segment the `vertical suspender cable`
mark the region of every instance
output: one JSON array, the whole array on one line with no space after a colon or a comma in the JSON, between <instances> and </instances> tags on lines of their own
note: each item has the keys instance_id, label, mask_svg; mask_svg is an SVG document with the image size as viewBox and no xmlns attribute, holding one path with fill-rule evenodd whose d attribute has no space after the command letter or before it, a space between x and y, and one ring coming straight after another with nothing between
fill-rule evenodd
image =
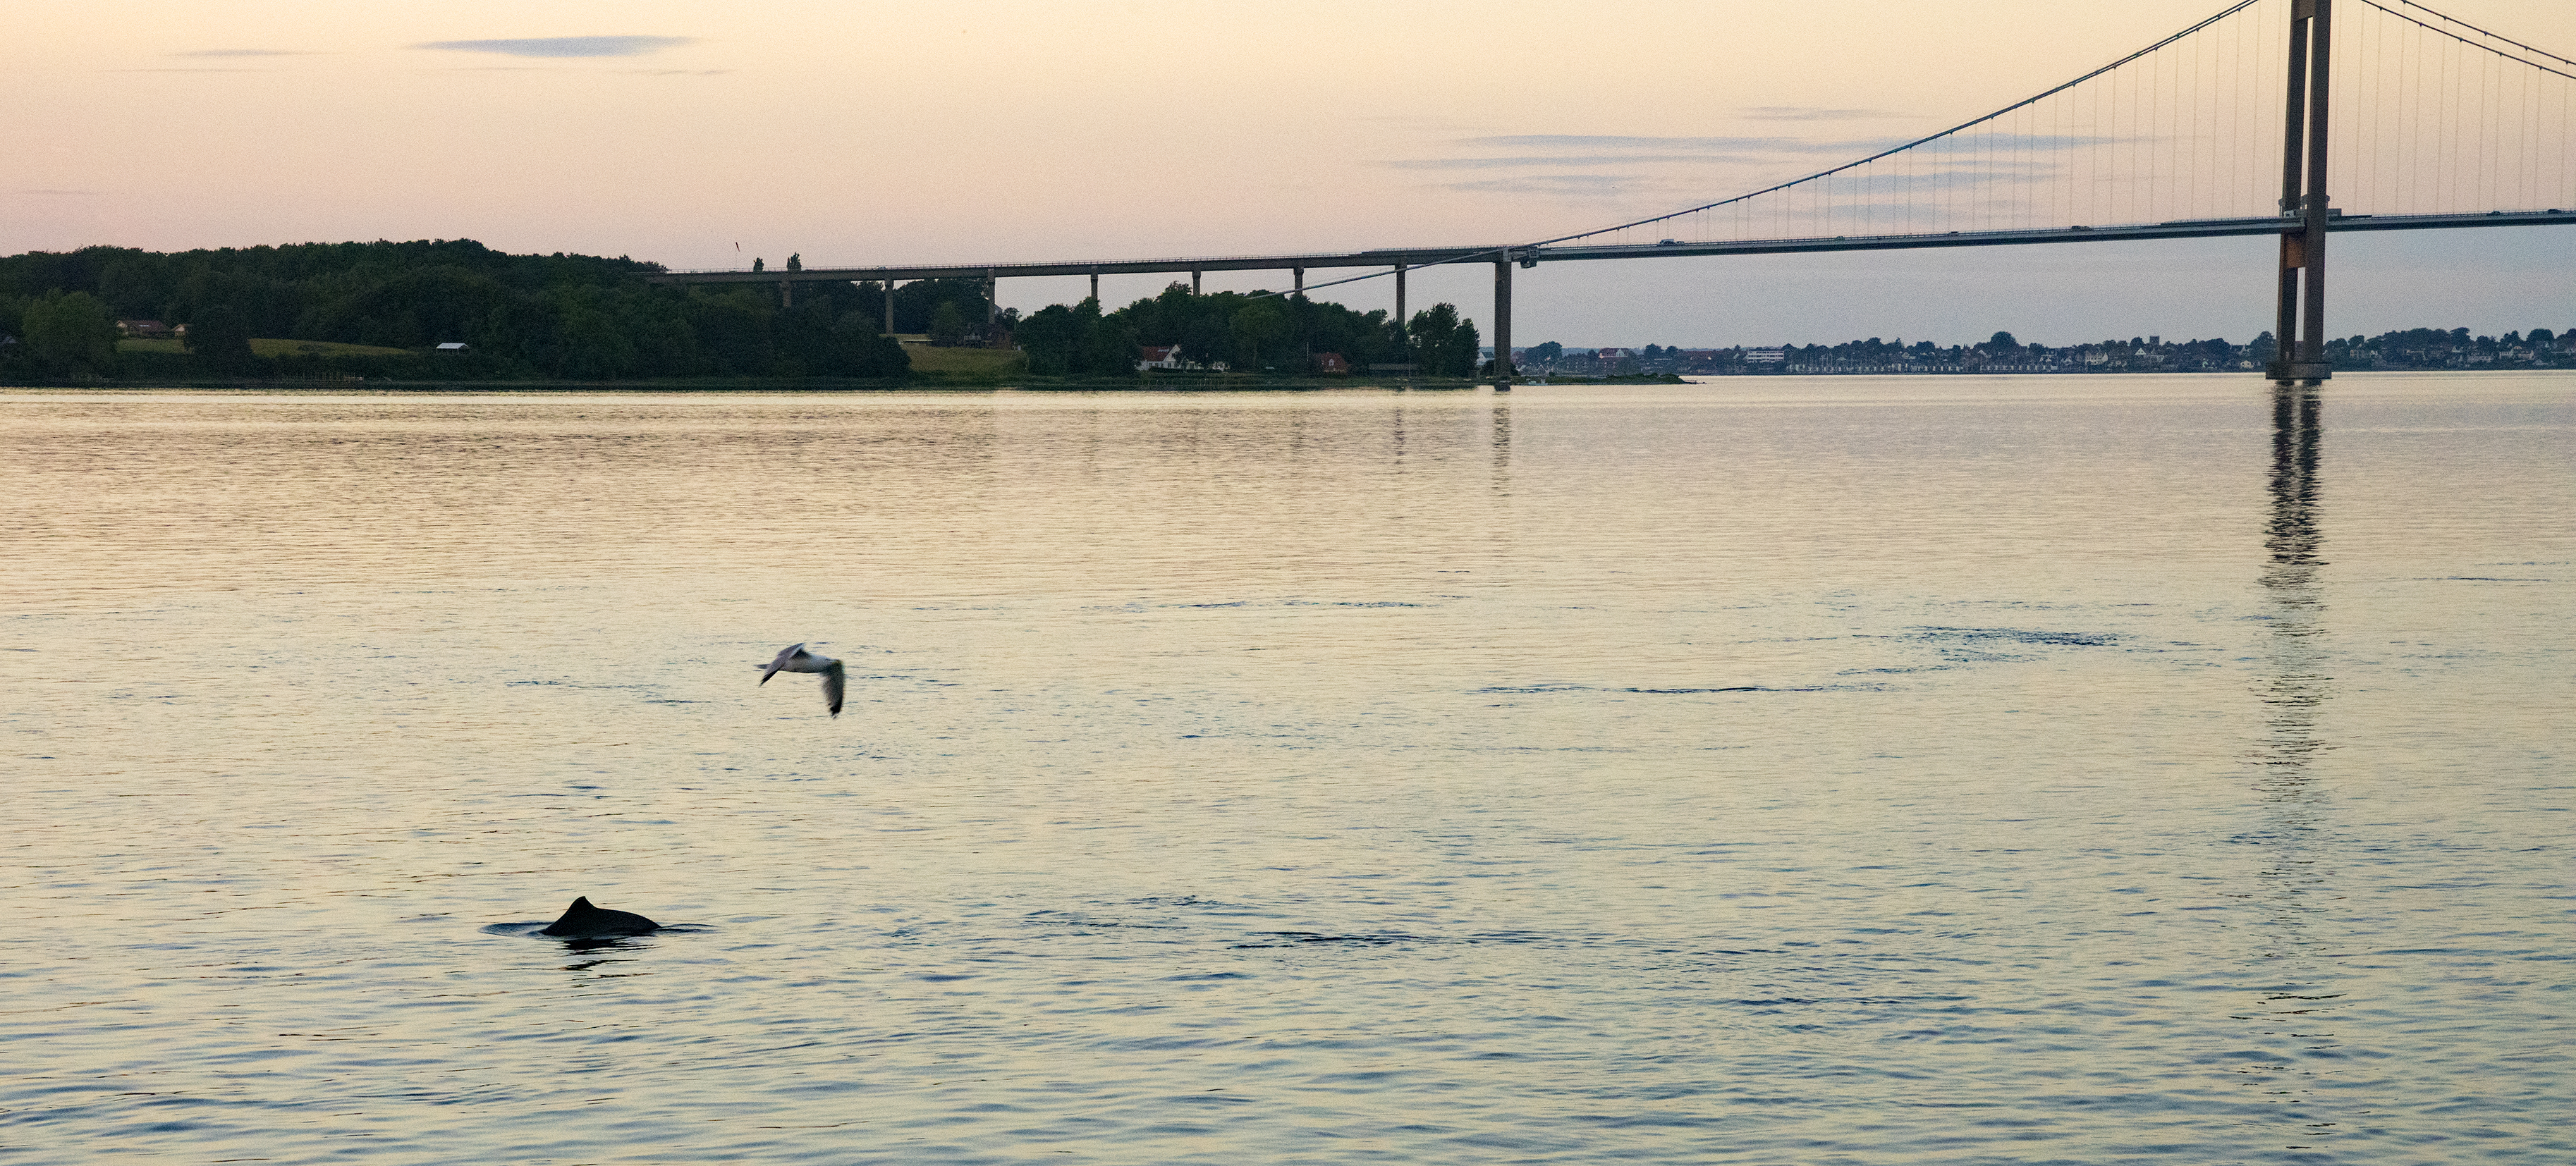
<instances>
[{"instance_id":1,"label":"vertical suspender cable","mask_svg":"<svg viewBox=\"0 0 2576 1166\"><path fill-rule=\"evenodd\" d=\"M2452 55L2441 64L2450 77L2450 104L2447 108L2447 126L2442 126L2442 137L2450 146L2450 165L2442 168L2450 181L2450 192L2441 200L2444 211L2457 211L2464 199L2460 197L2460 152L2464 152L2459 136L2469 117L2459 111L2467 99L2460 91L2465 83L2459 72L2465 72L2465 64L2451 64L2460 61L2460 45L2452 43Z\"/></svg>"},{"instance_id":2,"label":"vertical suspender cable","mask_svg":"<svg viewBox=\"0 0 2576 1166\"><path fill-rule=\"evenodd\" d=\"M2139 178L2144 198L2144 212L2139 221L2152 221L2164 217L2158 212L2161 204L2157 182L2163 172L2160 155L2162 147L2162 58L2160 54L2145 61L2144 93L2142 107L2145 119L2144 160Z\"/></svg>"},{"instance_id":3,"label":"vertical suspender cable","mask_svg":"<svg viewBox=\"0 0 2576 1166\"><path fill-rule=\"evenodd\" d=\"M2420 116L2424 102L2424 39L2417 35L2397 42L2403 83L2398 90L2398 117L2404 120L2398 128L2398 174L2406 178L2406 214L2414 214L2415 206L2424 206L2424 167L2419 156L2424 150L2424 119Z\"/></svg>"}]
</instances>

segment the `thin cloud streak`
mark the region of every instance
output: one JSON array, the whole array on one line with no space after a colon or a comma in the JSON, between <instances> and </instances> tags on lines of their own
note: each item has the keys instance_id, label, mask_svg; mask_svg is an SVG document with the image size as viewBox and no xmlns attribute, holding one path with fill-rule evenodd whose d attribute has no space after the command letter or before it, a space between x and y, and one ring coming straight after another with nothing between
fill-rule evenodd
<instances>
[{"instance_id":1,"label":"thin cloud streak","mask_svg":"<svg viewBox=\"0 0 2576 1166\"><path fill-rule=\"evenodd\" d=\"M1739 108L1739 116L1751 120L1812 121L1870 120L1921 116L1881 110L1788 106L1756 106Z\"/></svg>"},{"instance_id":2,"label":"thin cloud streak","mask_svg":"<svg viewBox=\"0 0 2576 1166\"><path fill-rule=\"evenodd\" d=\"M699 38L686 37L620 35L440 41L414 44L409 48L431 50L493 53L525 57L552 58L588 58L638 56L693 43Z\"/></svg>"},{"instance_id":3,"label":"thin cloud streak","mask_svg":"<svg viewBox=\"0 0 2576 1166\"><path fill-rule=\"evenodd\" d=\"M168 54L181 57L252 57L320 55L309 51L247 48L243 49L214 49L198 50Z\"/></svg>"},{"instance_id":4,"label":"thin cloud streak","mask_svg":"<svg viewBox=\"0 0 2576 1166\"><path fill-rule=\"evenodd\" d=\"M1535 176L1440 184L1434 188L1462 192L1604 197L1620 193L1622 186L1634 186L1646 180L1636 175L1540 175Z\"/></svg>"},{"instance_id":5,"label":"thin cloud streak","mask_svg":"<svg viewBox=\"0 0 2576 1166\"><path fill-rule=\"evenodd\" d=\"M1459 139L1455 144L1465 146L1536 149L1556 148L1592 150L1694 150L1755 151L1779 153L1830 153L1878 150L1897 143L1903 139L1820 140L1780 136L1664 137L1621 135L1510 135Z\"/></svg>"},{"instance_id":6,"label":"thin cloud streak","mask_svg":"<svg viewBox=\"0 0 2576 1166\"><path fill-rule=\"evenodd\" d=\"M1374 165L1400 169L1497 169L1559 166L1572 167L1659 164L1705 165L1710 164L1746 164L1765 160L1757 156L1744 154L1682 154L1662 155L1628 154L1585 156L1539 156L1439 159L1404 159L1377 161Z\"/></svg>"}]
</instances>

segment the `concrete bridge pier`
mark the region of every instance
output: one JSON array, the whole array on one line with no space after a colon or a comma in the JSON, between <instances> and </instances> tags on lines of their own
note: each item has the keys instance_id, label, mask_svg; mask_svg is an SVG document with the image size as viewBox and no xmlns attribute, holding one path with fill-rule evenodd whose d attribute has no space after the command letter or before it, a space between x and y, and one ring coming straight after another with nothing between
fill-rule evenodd
<instances>
[{"instance_id":1,"label":"concrete bridge pier","mask_svg":"<svg viewBox=\"0 0 2576 1166\"><path fill-rule=\"evenodd\" d=\"M1095 270L1089 274L1089 296L1096 304L1099 300L1099 272Z\"/></svg>"},{"instance_id":2,"label":"concrete bridge pier","mask_svg":"<svg viewBox=\"0 0 2576 1166\"><path fill-rule=\"evenodd\" d=\"M987 318L985 328L986 343L990 344L998 315L998 276L988 273L985 280L985 290L987 302Z\"/></svg>"},{"instance_id":3,"label":"concrete bridge pier","mask_svg":"<svg viewBox=\"0 0 2576 1166\"><path fill-rule=\"evenodd\" d=\"M1201 294L1203 272L1199 270L1192 270L1191 275L1191 290L1193 295Z\"/></svg>"},{"instance_id":4,"label":"concrete bridge pier","mask_svg":"<svg viewBox=\"0 0 2576 1166\"><path fill-rule=\"evenodd\" d=\"M2294 0L2291 14L2281 216L2299 225L2281 232L2276 292L2276 354L2265 374L2274 381L2316 383L2330 378L2332 366L2324 347L2324 259L2330 213L2327 186L2331 0Z\"/></svg>"},{"instance_id":5,"label":"concrete bridge pier","mask_svg":"<svg viewBox=\"0 0 2576 1166\"><path fill-rule=\"evenodd\" d=\"M1394 265L1395 307L1394 319L1400 354L1404 363L1411 364L1413 357L1408 331L1409 321L1407 314L1407 277L1408 265L1399 262Z\"/></svg>"},{"instance_id":6,"label":"concrete bridge pier","mask_svg":"<svg viewBox=\"0 0 2576 1166\"><path fill-rule=\"evenodd\" d=\"M1305 285L1305 268L1301 267L1292 268L1294 285L1293 295L1303 296Z\"/></svg>"},{"instance_id":7,"label":"concrete bridge pier","mask_svg":"<svg viewBox=\"0 0 2576 1166\"><path fill-rule=\"evenodd\" d=\"M895 281L890 279L881 282L883 297L884 335L894 335L894 305Z\"/></svg>"},{"instance_id":8,"label":"concrete bridge pier","mask_svg":"<svg viewBox=\"0 0 2576 1166\"><path fill-rule=\"evenodd\" d=\"M1502 258L1495 263L1493 334L1495 352L1494 365L1494 386L1497 391L1510 391L1513 370L1511 358L1512 275L1515 258L1507 249Z\"/></svg>"}]
</instances>

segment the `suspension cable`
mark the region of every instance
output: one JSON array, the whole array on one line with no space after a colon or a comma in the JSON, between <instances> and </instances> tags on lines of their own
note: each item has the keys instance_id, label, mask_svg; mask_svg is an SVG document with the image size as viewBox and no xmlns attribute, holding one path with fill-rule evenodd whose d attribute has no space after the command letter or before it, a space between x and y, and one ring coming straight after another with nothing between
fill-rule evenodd
<instances>
[{"instance_id":1,"label":"suspension cable","mask_svg":"<svg viewBox=\"0 0 2576 1166\"><path fill-rule=\"evenodd\" d=\"M1956 134L2068 90L2155 53L2257 3L2262 0L2238 0L2225 9L2154 44L2062 84L1998 110L1944 130L1832 168L1746 194L1630 222L1527 243L1482 250L1422 264L1412 270L1512 255L1517 250L1547 246L1627 230L1737 203L1787 189L1904 152ZM1386 277L1392 271L1352 277L1309 286L1319 288Z\"/></svg>"},{"instance_id":2,"label":"suspension cable","mask_svg":"<svg viewBox=\"0 0 2576 1166\"><path fill-rule=\"evenodd\" d=\"M1747 201L1829 177L1947 138L2034 104L2126 66L2181 41L2261 1L2239 0L2225 9L2150 46L2045 91L1982 116L1862 158L1752 192L1656 216L1527 243L1479 250L1409 266L1413 270L1492 259L1513 260L1516 252L1628 230ZM2576 81L2576 74L2556 69L2467 38L2371 0L2360 0L2365 6L2494 56ZM2395 1L2489 38L2573 67L2576 62L2485 30L2410 0ZM1386 277L1390 270L1309 285L1313 290ZM1255 298L1287 293L1255 293Z\"/></svg>"},{"instance_id":3,"label":"suspension cable","mask_svg":"<svg viewBox=\"0 0 2576 1166\"><path fill-rule=\"evenodd\" d=\"M2488 31L2431 9L2412 0L2399 0L2399 2L2421 10L2447 22L2460 25L2491 39L2501 41L2565 64L2576 65L2576 60L2571 60ZM2380 7L2372 0L2362 0L2374 7Z\"/></svg>"},{"instance_id":4,"label":"suspension cable","mask_svg":"<svg viewBox=\"0 0 2576 1166\"><path fill-rule=\"evenodd\" d=\"M2041 93L1975 119L1861 159L1757 191L1671 213L1532 243L1525 246L1544 246L1647 225L1697 211L1744 200L1792 187L1905 151L1979 125L2072 88L2145 57L2182 40L2260 1L2240 0L2224 10L2146 48Z\"/></svg>"},{"instance_id":5,"label":"suspension cable","mask_svg":"<svg viewBox=\"0 0 2576 1166\"><path fill-rule=\"evenodd\" d=\"M2360 0L2364 4L2438 34L2512 62L2524 64L2536 69L2576 81L2576 73L2570 73L2519 57L2488 45L2476 42L2445 29L2424 22L2406 14L2389 9L2379 4L2374 0ZM2566 60L2536 49L2528 50L2554 60ZM2565 62L2572 66L2576 66L2576 62ZM2507 38L2493 37L2499 41ZM2409 0L2400 0L2400 2L2409 2ZM2493 36L2493 34L2481 34Z\"/></svg>"}]
</instances>

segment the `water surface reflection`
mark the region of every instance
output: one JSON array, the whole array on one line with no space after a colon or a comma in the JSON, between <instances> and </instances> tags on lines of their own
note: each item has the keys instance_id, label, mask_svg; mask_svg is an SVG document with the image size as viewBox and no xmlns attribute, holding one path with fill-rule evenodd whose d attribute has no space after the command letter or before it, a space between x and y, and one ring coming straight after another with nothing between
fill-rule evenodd
<instances>
[{"instance_id":1,"label":"water surface reflection","mask_svg":"<svg viewBox=\"0 0 2576 1166\"><path fill-rule=\"evenodd\" d=\"M2331 1148L2361 1115L2344 1103L2331 1064L2344 1056L2337 1015L2351 1005L2334 961L2340 930L2325 920L2341 898L2331 885L2339 862L2333 828L2324 821L2328 800L2322 763L2331 747L2319 723L2334 682L2325 593L2320 472L2324 406L2318 386L2274 386L2261 589L2266 627L2259 693L2265 719L2255 778L2261 828L2237 836L2258 853L2251 899L2255 918L2247 971L2260 998L2251 1002L2249 1042L2261 1052L2235 1067L2241 1084L2254 1091L2284 1152L2302 1153Z\"/></svg>"},{"instance_id":2,"label":"water surface reflection","mask_svg":"<svg viewBox=\"0 0 2576 1166\"><path fill-rule=\"evenodd\" d=\"M2263 788L2274 803L2302 801L2312 760L2325 746L2318 736L2317 721L2330 684L2323 624L2325 605L2319 574L2324 565L2318 472L2322 442L2322 401L2316 387L2278 386L2273 387L2271 453L2264 544L2268 557L2260 579L2270 622L2268 683L2263 697L2270 731L2265 751Z\"/></svg>"},{"instance_id":3,"label":"water surface reflection","mask_svg":"<svg viewBox=\"0 0 2576 1166\"><path fill-rule=\"evenodd\" d=\"M18 912L1 1027L0 1136L68 1160L991 1162L2248 1162L2540 1160L2571 1091L2548 970L2576 957L2563 918L2571 569L2576 480L2562 472L2576 417L2561 381L2359 378L2269 399L2229 378L1955 378L1391 394L0 395L0 552L12 843L0 888ZM845 716L755 686L756 666L798 639L852 662ZM573 893L704 926L630 941L528 941Z\"/></svg>"}]
</instances>

